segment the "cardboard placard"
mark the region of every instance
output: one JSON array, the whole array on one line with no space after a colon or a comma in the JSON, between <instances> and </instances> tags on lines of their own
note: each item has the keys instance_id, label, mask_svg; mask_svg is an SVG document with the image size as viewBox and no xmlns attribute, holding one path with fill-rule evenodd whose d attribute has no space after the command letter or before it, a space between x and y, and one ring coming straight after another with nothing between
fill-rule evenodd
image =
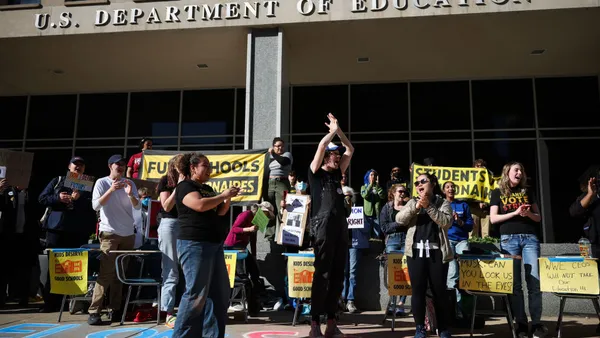
<instances>
[{"instance_id":1,"label":"cardboard placard","mask_svg":"<svg viewBox=\"0 0 600 338\"><path fill-rule=\"evenodd\" d=\"M49 266L51 288L51 292L55 294L74 295L85 294L87 291L88 267L88 251L84 249L67 249L69 250L52 249L49 253Z\"/></svg>"},{"instance_id":2,"label":"cardboard placard","mask_svg":"<svg viewBox=\"0 0 600 338\"><path fill-rule=\"evenodd\" d=\"M158 194L156 190L158 183L153 181L137 179L135 178L127 178L130 180L135 184L136 189L138 189L142 187L147 187L149 196L154 200L158 200Z\"/></svg>"},{"instance_id":3,"label":"cardboard placard","mask_svg":"<svg viewBox=\"0 0 600 338\"><path fill-rule=\"evenodd\" d=\"M232 252L228 250L224 253L227 270L230 284L230 288L233 288L235 279L237 259L237 252Z\"/></svg>"},{"instance_id":4,"label":"cardboard placard","mask_svg":"<svg viewBox=\"0 0 600 338\"><path fill-rule=\"evenodd\" d=\"M264 233L266 230L267 226L269 222L269 219L261 208L259 208L256 213L251 222L251 224L256 225L260 231Z\"/></svg>"},{"instance_id":5,"label":"cardboard placard","mask_svg":"<svg viewBox=\"0 0 600 338\"><path fill-rule=\"evenodd\" d=\"M482 259L474 257L461 257L459 260L459 288L465 290L499 293L509 294L513 293L514 274L513 269L513 258L484 258Z\"/></svg>"},{"instance_id":6,"label":"cardboard placard","mask_svg":"<svg viewBox=\"0 0 600 338\"><path fill-rule=\"evenodd\" d=\"M390 296L412 295L412 290L406 256L400 253L392 253L387 255L388 273L388 292Z\"/></svg>"},{"instance_id":7,"label":"cardboard placard","mask_svg":"<svg viewBox=\"0 0 600 338\"><path fill-rule=\"evenodd\" d=\"M70 188L75 190L92 192L95 180L95 177L82 174L72 173L74 172L68 172L65 179L64 183L64 187Z\"/></svg>"},{"instance_id":8,"label":"cardboard placard","mask_svg":"<svg viewBox=\"0 0 600 338\"><path fill-rule=\"evenodd\" d=\"M4 172L5 178L10 186L17 187L21 189L28 188L31 174L34 153L25 152L18 152L5 149L0 149L0 166L5 167Z\"/></svg>"},{"instance_id":9,"label":"cardboard placard","mask_svg":"<svg viewBox=\"0 0 600 338\"><path fill-rule=\"evenodd\" d=\"M364 214L363 207L352 207L352 211L350 217L347 218L348 226L349 229L364 229Z\"/></svg>"},{"instance_id":10,"label":"cardboard placard","mask_svg":"<svg viewBox=\"0 0 600 338\"><path fill-rule=\"evenodd\" d=\"M290 255L288 258L287 269L289 286L288 291L290 298L311 298L312 284L314 273L314 255L310 257L302 255L298 256Z\"/></svg>"},{"instance_id":11,"label":"cardboard placard","mask_svg":"<svg viewBox=\"0 0 600 338\"><path fill-rule=\"evenodd\" d=\"M300 247L303 242L309 210L310 196L306 195L287 194L286 199L286 207L283 212L281 225L277 234L277 243L281 245L291 245Z\"/></svg>"},{"instance_id":12,"label":"cardboard placard","mask_svg":"<svg viewBox=\"0 0 600 338\"><path fill-rule=\"evenodd\" d=\"M600 291L597 262L595 259L584 259L584 257L543 257L539 259L540 281L540 289L544 292L563 293L586 294L598 295Z\"/></svg>"}]
</instances>

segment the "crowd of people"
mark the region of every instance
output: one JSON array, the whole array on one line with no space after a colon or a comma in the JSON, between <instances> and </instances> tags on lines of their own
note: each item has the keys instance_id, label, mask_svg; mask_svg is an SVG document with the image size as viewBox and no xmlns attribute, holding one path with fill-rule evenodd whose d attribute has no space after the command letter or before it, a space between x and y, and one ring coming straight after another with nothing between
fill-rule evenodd
<instances>
[{"instance_id":1,"label":"crowd of people","mask_svg":"<svg viewBox=\"0 0 600 338\"><path fill-rule=\"evenodd\" d=\"M462 314L456 255L468 250L468 238L486 236L494 230L499 234L501 250L506 254L522 257L528 291L530 320L526 316L520 264L515 264L514 291L510 299L519 337L544 337L548 331L541 323L542 304L538 268L540 253L539 231L541 218L535 195L528 186L525 167L517 162L506 163L489 203L456 200L456 183L447 180L442 186L435 175L426 172L414 177L414 182L409 182L402 176L400 167L393 167L385 186L375 169L367 170L359 194L347 185L347 171L355 150L333 115L329 113L326 134L319 143L303 180L298 177L291 153L286 151L284 139L275 138L269 151L269 176L264 201L250 206L230 225L225 215L229 212L232 199L242 192L234 186L218 194L208 184L212 171L209 158L199 153L179 153L169 161L166 174L159 181L156 192L160 201L158 245L162 255L162 276L161 309L167 326L174 329L173 337L224 337L231 291L224 255L226 249L250 250L245 263L251 282L248 309L253 316L262 309L258 296L261 276L256 259L257 225L251 223L259 209L270 219L264 236L274 249L281 225L286 193L308 195L310 199L306 241L298 246L283 245L283 252L297 252L301 249L311 249L315 255L310 307L311 324L310 337L330 337L342 335L337 323L340 304L350 313L359 312L355 300L359 259L373 239L385 241L385 253L399 252L406 255L412 288L411 311L415 324L415 338L426 337L426 294L429 289L433 297L437 327L441 338L451 338L449 308L456 306L457 316ZM39 221L32 217L25 217L30 200L26 190L8 185L6 180L0 180L0 248L5 254L18 246L37 245L36 255L23 258L32 262L13 266L18 273L11 277L3 273L0 282L0 305L10 296L25 304L36 292L37 286L30 286L40 245L38 241L40 229L45 231L45 248L77 248L87 243L90 235L97 232L101 251L99 272L88 311L90 326L103 324L101 310L106 306L114 319L122 316L122 287L116 276L114 250L134 248L135 235L134 212L144 207L150 199L147 189L138 190L132 178L140 177L140 152L129 160L118 154L108 158L108 175L96 180L92 193L65 187L64 176L58 176L50 181L37 200L47 210ZM586 234L593 244L593 254L598 257L600 210L596 177L599 168L592 168L581 177L582 194L570 208L572 216L584 219ZM348 230L347 218L360 195L364 212L364 228ZM58 311L61 296L50 294L49 277L43 291L44 311ZM274 308L300 306L287 297L287 274L281 272L286 288L280 291L280 300ZM76 156L69 161L68 171L83 175L86 167L84 158ZM401 316L406 313L404 296L386 310ZM182 273L185 290L178 307L176 292ZM446 292L447 288L456 290L457 304L451 304ZM139 143L142 150L152 149L152 139L144 139ZM472 166L485 169L485 161L478 159ZM325 331L322 330L321 316L326 316ZM428 158L423 164L433 165L435 160ZM108 288L108 302L103 300ZM336 136L341 144L334 143Z\"/></svg>"}]
</instances>

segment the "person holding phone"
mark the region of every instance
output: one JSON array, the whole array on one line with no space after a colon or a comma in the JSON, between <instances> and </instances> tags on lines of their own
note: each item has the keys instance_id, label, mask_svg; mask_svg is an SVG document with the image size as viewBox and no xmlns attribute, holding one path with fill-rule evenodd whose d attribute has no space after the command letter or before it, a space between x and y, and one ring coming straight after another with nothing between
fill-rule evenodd
<instances>
[{"instance_id":1,"label":"person holding phone","mask_svg":"<svg viewBox=\"0 0 600 338\"><path fill-rule=\"evenodd\" d=\"M517 325L517 337L529 337L528 319L525 310L521 273L521 261L525 268L529 300L529 310L531 317L531 329L534 338L544 337L549 330L541 323L542 307L542 295L540 289L540 281L538 263L540 255L540 242L537 235L540 230L540 224L541 218L535 197L527 185L527 177L523 164L516 162L510 162L504 166L498 188L492 192L490 204L490 217L493 224L498 227L501 235L501 250L505 253L516 256L522 256L522 260L515 260L514 269L514 276L513 293L510 297L511 308Z\"/></svg>"}]
</instances>

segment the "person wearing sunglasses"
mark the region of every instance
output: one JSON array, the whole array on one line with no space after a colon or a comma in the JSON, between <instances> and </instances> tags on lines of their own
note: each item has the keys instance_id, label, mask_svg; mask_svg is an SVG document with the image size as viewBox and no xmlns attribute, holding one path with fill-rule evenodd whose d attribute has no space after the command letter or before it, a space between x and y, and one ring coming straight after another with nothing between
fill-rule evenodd
<instances>
[{"instance_id":1,"label":"person wearing sunglasses","mask_svg":"<svg viewBox=\"0 0 600 338\"><path fill-rule=\"evenodd\" d=\"M397 214L395 219L397 223L408 227L405 244L405 250L412 289L412 311L416 326L415 338L425 338L427 335L425 327L426 294L429 284L432 292L437 324L440 338L452 338L448 328L448 309L450 305L445 295L448 264L454 257L448 238L448 230L452 223L452 209L448 200L444 199L436 175L425 173L418 176L414 184L418 196L410 200Z\"/></svg>"},{"instance_id":2,"label":"person wearing sunglasses","mask_svg":"<svg viewBox=\"0 0 600 338\"><path fill-rule=\"evenodd\" d=\"M393 184L388 191L388 201L383 207L380 216L380 222L383 233L387 236L386 241L386 253L399 252L404 254L404 248L405 244L407 227L395 221L396 216L408 200L408 191L406 187L400 184ZM407 296L401 296L398 303L395 307L389 306L387 310L388 315L392 315L395 310L397 316L405 315L404 306Z\"/></svg>"}]
</instances>

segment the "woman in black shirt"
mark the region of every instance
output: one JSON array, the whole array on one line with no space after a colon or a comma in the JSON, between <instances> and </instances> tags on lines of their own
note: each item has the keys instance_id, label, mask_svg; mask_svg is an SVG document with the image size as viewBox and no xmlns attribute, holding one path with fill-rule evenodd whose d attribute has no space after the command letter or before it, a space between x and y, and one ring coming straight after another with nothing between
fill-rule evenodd
<instances>
[{"instance_id":1,"label":"woman in black shirt","mask_svg":"<svg viewBox=\"0 0 600 338\"><path fill-rule=\"evenodd\" d=\"M177 244L178 257L185 277L186 288L180 304L173 337L224 337L230 290L229 280L223 250L223 242L229 230L228 225L221 219L229 210L231 198L238 195L240 189L236 187L229 188L219 195L206 183L210 178L212 169L208 157L197 153L189 153L183 155L176 164L177 169L187 177L176 186L176 203L178 215L179 229Z\"/></svg>"},{"instance_id":2,"label":"woman in black shirt","mask_svg":"<svg viewBox=\"0 0 600 338\"><path fill-rule=\"evenodd\" d=\"M525 310L523 294L520 262L524 263L526 274L525 278L527 283L529 299L529 307L532 324L533 337L544 337L549 330L541 323L542 305L542 295L540 289L540 282L538 264L538 259L540 255L540 243L537 236L541 219L535 197L527 187L527 177L523 165L517 162L511 162L504 166L498 188L492 192L490 204L490 219L494 226L499 227L501 238L501 248L503 252L516 256L522 256L522 260L515 260L514 268L513 293L511 297L511 306L517 325L517 336L522 337L529 337L528 319Z\"/></svg>"}]
</instances>

